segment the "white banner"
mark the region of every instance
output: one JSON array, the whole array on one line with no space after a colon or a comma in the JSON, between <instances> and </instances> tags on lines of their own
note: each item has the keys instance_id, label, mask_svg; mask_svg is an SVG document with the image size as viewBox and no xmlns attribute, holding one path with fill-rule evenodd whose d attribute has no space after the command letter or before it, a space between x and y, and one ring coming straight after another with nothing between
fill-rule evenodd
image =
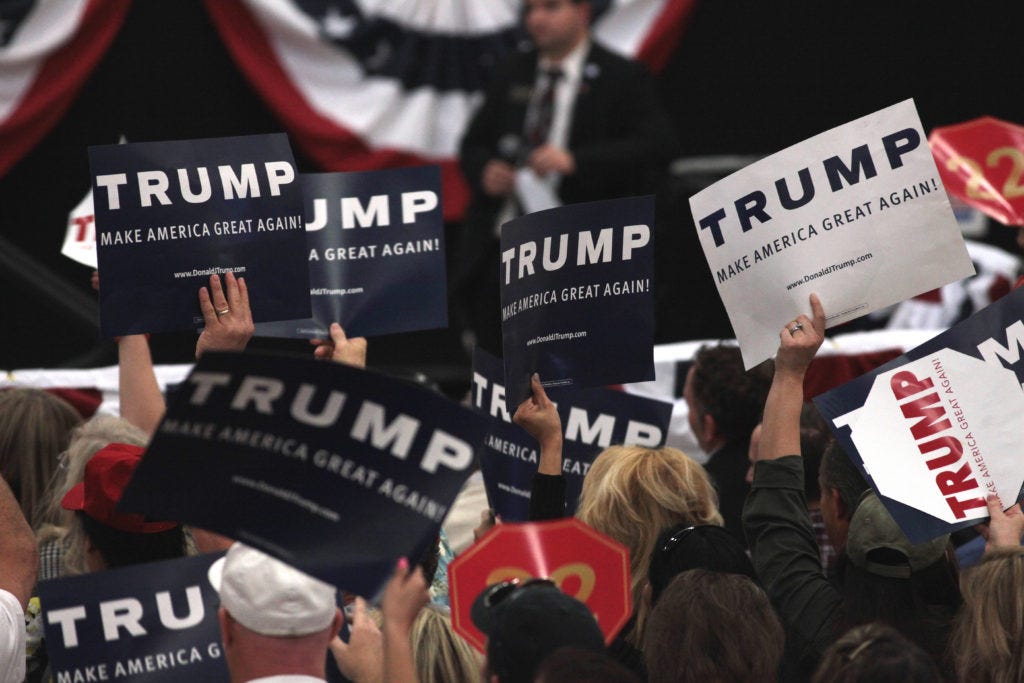
<instances>
[{"instance_id":1,"label":"white banner","mask_svg":"<svg viewBox=\"0 0 1024 683\"><path fill-rule=\"evenodd\" d=\"M747 369L774 355L781 327L802 312L810 316L809 293L818 293L832 327L975 273L940 179L912 99L900 103L818 135L750 165L689 198L699 238L739 342Z\"/></svg>"}]
</instances>

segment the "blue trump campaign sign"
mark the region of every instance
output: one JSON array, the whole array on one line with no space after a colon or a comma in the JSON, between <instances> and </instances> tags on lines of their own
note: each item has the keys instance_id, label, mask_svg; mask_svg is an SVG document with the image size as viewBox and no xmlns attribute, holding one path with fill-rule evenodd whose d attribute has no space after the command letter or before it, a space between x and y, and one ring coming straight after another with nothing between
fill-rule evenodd
<instances>
[{"instance_id":1,"label":"blue trump campaign sign","mask_svg":"<svg viewBox=\"0 0 1024 683\"><path fill-rule=\"evenodd\" d=\"M663 445L672 413L672 404L602 388L583 390L567 388L553 388L545 391L556 405L563 427L562 471L566 482L566 515L574 514L584 478L595 457L611 444L627 444L654 448ZM477 347L473 355L472 407L491 418L490 429L479 458L490 506L506 521L527 521L531 483L540 461L537 441L511 420L514 413L507 410L502 361Z\"/></svg>"},{"instance_id":2,"label":"blue trump campaign sign","mask_svg":"<svg viewBox=\"0 0 1024 683\"><path fill-rule=\"evenodd\" d=\"M223 654L218 617L219 597L208 576L209 569L222 554L217 553L115 569L41 582L39 586L47 654L56 683L123 679L156 683L186 680L230 681Z\"/></svg>"},{"instance_id":3,"label":"blue trump campaign sign","mask_svg":"<svg viewBox=\"0 0 1024 683\"><path fill-rule=\"evenodd\" d=\"M211 275L232 272L246 279L254 322L298 318L310 315L308 268L301 192L290 147L284 134L98 146L89 148L94 197L99 271L103 281L100 289L101 335L111 336L192 328L203 323L197 295Z\"/></svg>"},{"instance_id":4,"label":"blue trump campaign sign","mask_svg":"<svg viewBox=\"0 0 1024 683\"><path fill-rule=\"evenodd\" d=\"M302 174L300 180L305 201L312 319L257 324L257 336L327 337L330 322L339 322L351 336L369 336L445 327L447 323L447 298L443 215L441 205L441 169L431 166L352 173Z\"/></svg>"},{"instance_id":5,"label":"blue trump campaign sign","mask_svg":"<svg viewBox=\"0 0 1024 683\"><path fill-rule=\"evenodd\" d=\"M120 503L121 509L194 524L248 543L338 587L365 596L374 595L401 556L414 558L437 539L440 525L471 469L488 428L485 418L418 385L340 364L297 358L206 353L171 399L167 412Z\"/></svg>"},{"instance_id":6,"label":"blue trump campaign sign","mask_svg":"<svg viewBox=\"0 0 1024 683\"><path fill-rule=\"evenodd\" d=\"M919 542L977 523L987 517L986 496L996 493L1006 508L1021 498L1024 463L1020 456L1021 417L1024 413L1024 362L1020 362L1024 339L1024 288L1019 288L956 326L873 371L816 398L815 403L832 428L842 448L862 470L910 541Z\"/></svg>"},{"instance_id":7,"label":"blue trump campaign sign","mask_svg":"<svg viewBox=\"0 0 1024 683\"><path fill-rule=\"evenodd\" d=\"M507 404L510 411L530 394L529 379L533 372L539 372L544 386L571 386L581 388L654 379L653 356L654 320L652 291L654 203L653 195L570 205L533 213L503 224L501 235L501 311Z\"/></svg>"}]
</instances>

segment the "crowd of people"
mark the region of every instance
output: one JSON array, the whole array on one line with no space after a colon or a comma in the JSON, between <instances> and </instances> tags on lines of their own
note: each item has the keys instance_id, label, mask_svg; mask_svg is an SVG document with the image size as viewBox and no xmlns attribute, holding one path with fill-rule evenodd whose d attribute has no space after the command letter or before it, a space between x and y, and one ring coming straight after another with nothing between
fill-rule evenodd
<instances>
[{"instance_id":1,"label":"crowd of people","mask_svg":"<svg viewBox=\"0 0 1024 683\"><path fill-rule=\"evenodd\" d=\"M824 339L825 311L812 294L812 316L799 316L781 328L776 359L746 372L737 348L723 344L700 349L686 377L684 392L692 432L710 457L703 466L677 449L613 445L596 457L584 480L576 517L628 548L633 616L609 644L589 608L545 577L491 584L472 602L472 622L487 638L483 656L454 631L447 602L447 561L464 546L454 518L483 519L478 535L497 522L493 513L458 502L425 557L399 559L376 607L254 548L204 529L119 511L117 505L166 409L144 334L118 339L121 415L84 418L62 399L34 388L0 391L0 683L53 680L37 590L38 582L209 552L226 552L215 581L220 597L219 622L224 658L233 681L324 681L329 663L354 683L703 682L817 681L1024 681L1024 513L992 496L987 500L990 522L979 528L986 550L977 565L962 573L953 548L968 539L945 537L912 545L853 462L841 451L804 395L804 375ZM452 275L472 334L482 347L500 351L497 293L497 229L527 204L516 192L516 174L528 169L565 202L637 194L673 152L672 134L643 70L596 45L589 33L589 0L524 0L524 22L535 48L516 57L495 78L462 144L463 167L474 194L461 243L463 268ZM512 420L538 441L540 457L531 492L529 518L537 523L566 516L561 419L535 374L530 397L519 406ZM200 289L198 301L206 325L196 344L196 358L209 351L243 351L254 332L245 279L229 272ZM320 360L365 367L368 344L334 324L312 352Z\"/></svg>"},{"instance_id":2,"label":"crowd of people","mask_svg":"<svg viewBox=\"0 0 1024 683\"><path fill-rule=\"evenodd\" d=\"M0 392L0 530L0 618L4 619L0 681L51 681L36 590L39 581L215 551L228 551L219 574L221 640L232 680L325 680L327 658L350 681L817 681L1018 681L1024 676L1020 598L1024 591L1024 519L1018 503L1006 509L994 496L987 501L991 520L978 529L987 542L983 558L961 577L949 535L912 545L852 462L818 428L804 399L804 375L824 339L824 310L812 295L813 317L801 316L783 327L774 366L745 373L734 349L704 349L687 381L688 393L713 461L719 450L734 451L718 425L738 419L714 417L724 395L751 408L741 462L718 474L675 449L612 445L596 457L584 481L576 516L629 549L634 615L608 646L591 610L545 577L491 585L473 601L472 621L488 638L483 658L457 633L433 583L445 581L442 538L416 562L400 559L377 607L355 596L344 618L337 589L257 550L205 530L122 512L115 507L164 411L144 335L121 338L122 417L97 416L85 421L63 399L33 388ZM536 375L531 396L518 407L513 420L537 440L542 452L531 493L530 519L539 522L565 516L565 481L561 473L562 423ZM201 298L207 325L195 351L243 350L253 332L244 281L228 274L223 284L213 275ZM315 357L364 367L368 344L333 324L330 339L317 343ZM742 484L750 489L740 501L740 531L730 529L719 503ZM817 460L813 495L809 495L804 460ZM715 381L730 384L717 394L709 388ZM835 557L822 553L821 536ZM337 636L346 620L347 639Z\"/></svg>"}]
</instances>

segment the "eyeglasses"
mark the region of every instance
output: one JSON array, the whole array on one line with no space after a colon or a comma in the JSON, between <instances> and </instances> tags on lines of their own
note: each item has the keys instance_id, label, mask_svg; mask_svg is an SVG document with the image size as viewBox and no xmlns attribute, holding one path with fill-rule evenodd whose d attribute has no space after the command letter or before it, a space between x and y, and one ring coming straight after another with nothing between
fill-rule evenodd
<instances>
[{"instance_id":1,"label":"eyeglasses","mask_svg":"<svg viewBox=\"0 0 1024 683\"><path fill-rule=\"evenodd\" d=\"M661 553L669 553L691 532L698 528L695 526L688 526L677 532L667 540L661 548Z\"/></svg>"},{"instance_id":2,"label":"eyeglasses","mask_svg":"<svg viewBox=\"0 0 1024 683\"><path fill-rule=\"evenodd\" d=\"M492 585L486 589L482 599L483 605L487 608L491 608L509 598L514 593L518 592L527 587L537 585L546 585L555 587L555 583L551 580L546 578L533 578L523 581L517 578Z\"/></svg>"}]
</instances>

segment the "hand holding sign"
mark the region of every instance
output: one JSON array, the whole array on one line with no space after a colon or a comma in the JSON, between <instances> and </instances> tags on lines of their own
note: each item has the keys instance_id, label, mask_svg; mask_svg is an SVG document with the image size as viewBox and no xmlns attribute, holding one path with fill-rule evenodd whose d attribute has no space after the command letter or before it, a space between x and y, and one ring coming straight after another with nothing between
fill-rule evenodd
<instances>
[{"instance_id":1,"label":"hand holding sign","mask_svg":"<svg viewBox=\"0 0 1024 683\"><path fill-rule=\"evenodd\" d=\"M810 298L813 320L802 314L779 331L780 343L776 361L776 372L800 374L801 378L824 340L825 316L821 302L816 294L811 294Z\"/></svg>"},{"instance_id":2,"label":"hand holding sign","mask_svg":"<svg viewBox=\"0 0 1024 683\"><path fill-rule=\"evenodd\" d=\"M243 351L254 333L254 325L250 308L248 292L244 278L236 278L232 272L228 272L225 277L225 286L222 288L219 276L215 274L209 277L209 290L205 287L199 289L199 302L205 326L197 342L195 355L198 360L205 351Z\"/></svg>"},{"instance_id":3,"label":"hand holding sign","mask_svg":"<svg viewBox=\"0 0 1024 683\"><path fill-rule=\"evenodd\" d=\"M1001 547L1016 547L1021 545L1021 539L1024 534L1024 516L1019 501L1004 512L999 496L993 495L988 495L986 501L990 516L989 522L977 525L978 530L986 540L986 551Z\"/></svg>"},{"instance_id":4,"label":"hand holding sign","mask_svg":"<svg viewBox=\"0 0 1024 683\"><path fill-rule=\"evenodd\" d=\"M834 431L839 445L870 477L870 483L908 538L916 544L984 520L992 508L987 496L994 494L1007 503L1019 501L1024 469L1020 456L1019 418L1024 410L1024 365L1020 351L1024 340L1024 289L1017 289L968 319L870 373L815 398L815 403Z\"/></svg>"},{"instance_id":5,"label":"hand holding sign","mask_svg":"<svg viewBox=\"0 0 1024 683\"><path fill-rule=\"evenodd\" d=\"M369 616L366 600L357 596L354 605L354 609L349 638L347 643L336 636L330 646L331 653L340 672L351 681L374 683L384 680L384 665L383 636L376 624Z\"/></svg>"},{"instance_id":6,"label":"hand holding sign","mask_svg":"<svg viewBox=\"0 0 1024 683\"><path fill-rule=\"evenodd\" d=\"M314 357L321 360L330 360L355 367L366 368L367 341L364 337L348 338L340 324L334 322L329 327L330 339L314 339L309 341L315 348Z\"/></svg>"},{"instance_id":7,"label":"hand holding sign","mask_svg":"<svg viewBox=\"0 0 1024 683\"><path fill-rule=\"evenodd\" d=\"M427 583L419 566L411 567L407 558L401 558L396 565L395 572L385 588L381 606L385 629L408 635L419 612L430 600Z\"/></svg>"},{"instance_id":8,"label":"hand holding sign","mask_svg":"<svg viewBox=\"0 0 1024 683\"><path fill-rule=\"evenodd\" d=\"M555 406L548 397L540 381L538 373L534 373L531 378L532 395L519 405L513 417L513 422L521 427L539 442L541 454L538 470L541 474L561 475L562 426L560 417Z\"/></svg>"},{"instance_id":9,"label":"hand holding sign","mask_svg":"<svg viewBox=\"0 0 1024 683\"><path fill-rule=\"evenodd\" d=\"M384 623L384 638L385 660L384 681L412 681L417 679L410 637L413 625L419 613L430 600L427 582L420 567L410 568L408 559L403 557L398 562L393 575L385 589L381 607Z\"/></svg>"},{"instance_id":10,"label":"hand holding sign","mask_svg":"<svg viewBox=\"0 0 1024 683\"><path fill-rule=\"evenodd\" d=\"M770 460L801 453L800 428L800 416L804 399L803 384L806 371L824 338L825 313L817 294L810 294L813 319L801 314L779 332L780 342L776 360L776 369L764 408L761 435L756 454L757 460Z\"/></svg>"}]
</instances>

